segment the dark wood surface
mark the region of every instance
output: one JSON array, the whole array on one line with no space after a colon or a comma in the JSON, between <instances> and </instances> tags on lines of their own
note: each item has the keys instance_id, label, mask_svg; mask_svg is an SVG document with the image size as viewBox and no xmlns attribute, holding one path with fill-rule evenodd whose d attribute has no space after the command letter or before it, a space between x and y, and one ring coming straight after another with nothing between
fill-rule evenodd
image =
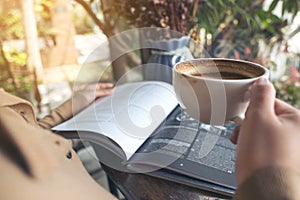
<instances>
[{"instance_id":1,"label":"dark wood surface","mask_svg":"<svg viewBox=\"0 0 300 200\"><path fill-rule=\"evenodd\" d=\"M200 199L207 200L224 199L217 195L209 194L199 189L178 183L158 178L144 174L123 172L113 169L107 166L102 164L102 168L103 168L107 175L117 188L120 190L127 200L187 200L191 200Z\"/></svg>"}]
</instances>

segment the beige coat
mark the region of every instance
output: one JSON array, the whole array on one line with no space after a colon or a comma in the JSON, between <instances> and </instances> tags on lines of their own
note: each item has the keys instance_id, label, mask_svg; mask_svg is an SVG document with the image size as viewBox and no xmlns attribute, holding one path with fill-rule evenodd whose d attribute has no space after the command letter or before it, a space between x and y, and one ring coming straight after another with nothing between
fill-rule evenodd
<instances>
[{"instance_id":1,"label":"beige coat","mask_svg":"<svg viewBox=\"0 0 300 200\"><path fill-rule=\"evenodd\" d=\"M67 200L97 200L102 199L104 200L115 199L112 195L99 186L89 175L83 166L80 160L72 149L71 142L47 130L51 127L67 119L72 116L71 107L71 102L66 103L54 111L48 116L39 122L37 122L31 104L21 99L0 90L0 178L0 200L13 200L18 199L27 200L52 200L56 199Z\"/></svg>"}]
</instances>

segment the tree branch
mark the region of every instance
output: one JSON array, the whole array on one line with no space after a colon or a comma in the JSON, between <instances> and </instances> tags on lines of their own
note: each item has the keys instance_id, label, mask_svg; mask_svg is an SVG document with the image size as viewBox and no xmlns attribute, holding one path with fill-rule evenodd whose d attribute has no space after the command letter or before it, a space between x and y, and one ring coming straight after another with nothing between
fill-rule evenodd
<instances>
[{"instance_id":1,"label":"tree branch","mask_svg":"<svg viewBox=\"0 0 300 200\"><path fill-rule=\"evenodd\" d=\"M89 3L87 3L83 0L75 0L76 2L82 6L93 20L96 24L104 33L106 35L108 34L106 29L105 24L104 24L98 19L96 15L88 4Z\"/></svg>"}]
</instances>

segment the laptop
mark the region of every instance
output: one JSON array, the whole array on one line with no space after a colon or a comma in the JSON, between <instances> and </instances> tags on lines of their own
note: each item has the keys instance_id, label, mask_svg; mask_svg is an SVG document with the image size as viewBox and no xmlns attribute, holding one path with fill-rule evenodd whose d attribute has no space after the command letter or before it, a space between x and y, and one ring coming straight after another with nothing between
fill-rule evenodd
<instances>
[{"instance_id":1,"label":"laptop","mask_svg":"<svg viewBox=\"0 0 300 200\"><path fill-rule=\"evenodd\" d=\"M128 167L134 170L149 174L149 175L184 184L212 193L221 195L227 197L232 197L237 186L235 168L235 158L236 146L230 142L229 137L237 124L233 123L226 124L223 126L213 126L201 123L191 117L178 106L174 110L167 118L164 122L143 144L129 161Z\"/></svg>"}]
</instances>

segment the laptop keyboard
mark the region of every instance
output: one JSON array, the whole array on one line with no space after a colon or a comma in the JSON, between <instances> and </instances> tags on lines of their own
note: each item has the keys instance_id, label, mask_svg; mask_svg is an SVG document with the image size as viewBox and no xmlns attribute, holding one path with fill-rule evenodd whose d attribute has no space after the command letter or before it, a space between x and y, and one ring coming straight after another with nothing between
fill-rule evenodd
<instances>
[{"instance_id":1,"label":"laptop keyboard","mask_svg":"<svg viewBox=\"0 0 300 200\"><path fill-rule=\"evenodd\" d=\"M157 152L174 157L191 161L195 163L204 165L229 173L233 173L235 170L235 145L232 144L228 138L236 126L234 123L225 124L224 126L213 126L201 123L189 117L190 116L179 108L174 111L162 125L148 140L139 151L144 153Z\"/></svg>"}]
</instances>

